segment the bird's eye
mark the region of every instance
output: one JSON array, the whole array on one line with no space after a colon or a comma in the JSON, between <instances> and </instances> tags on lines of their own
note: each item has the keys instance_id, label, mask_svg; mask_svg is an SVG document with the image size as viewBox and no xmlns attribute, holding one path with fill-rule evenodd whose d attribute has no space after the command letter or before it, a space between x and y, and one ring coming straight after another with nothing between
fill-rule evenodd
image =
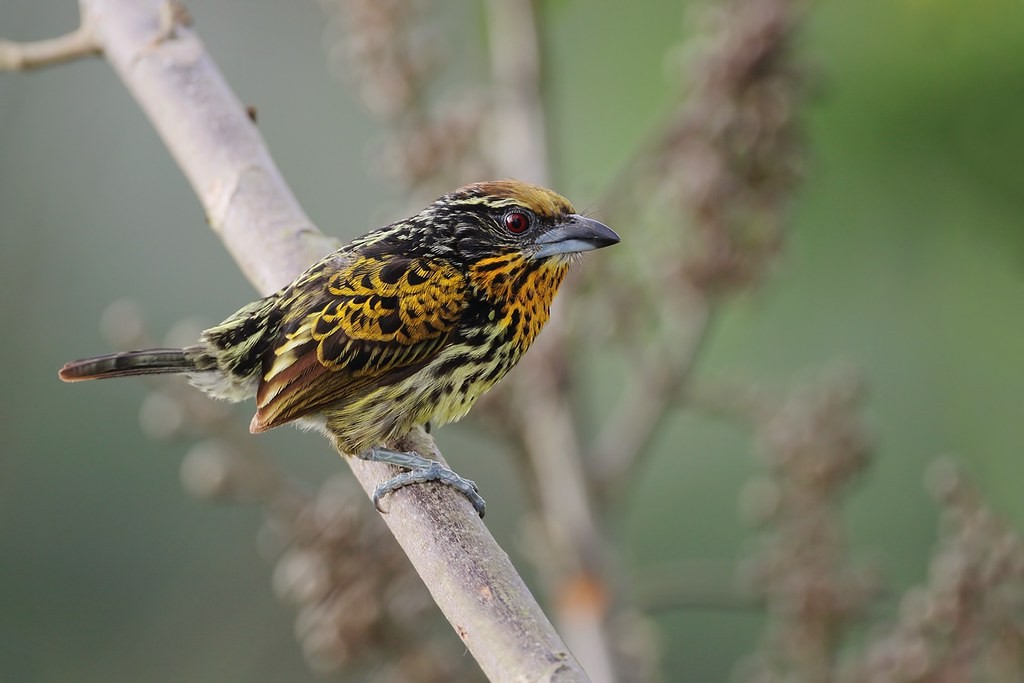
<instances>
[{"instance_id":1,"label":"bird's eye","mask_svg":"<svg viewBox=\"0 0 1024 683\"><path fill-rule=\"evenodd\" d=\"M524 232L529 228L530 224L529 218L525 213L517 211L513 211L506 214L503 219L505 227L510 233L519 234Z\"/></svg>"}]
</instances>

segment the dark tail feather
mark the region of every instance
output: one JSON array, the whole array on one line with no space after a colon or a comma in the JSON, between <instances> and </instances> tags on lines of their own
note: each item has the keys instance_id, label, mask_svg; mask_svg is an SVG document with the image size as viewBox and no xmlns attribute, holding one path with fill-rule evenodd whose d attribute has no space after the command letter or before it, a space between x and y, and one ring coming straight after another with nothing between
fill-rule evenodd
<instances>
[{"instance_id":1,"label":"dark tail feather","mask_svg":"<svg viewBox=\"0 0 1024 683\"><path fill-rule=\"evenodd\" d=\"M60 379L69 382L140 375L185 373L197 369L194 360L187 354L185 349L158 348L117 353L68 362L59 372Z\"/></svg>"}]
</instances>

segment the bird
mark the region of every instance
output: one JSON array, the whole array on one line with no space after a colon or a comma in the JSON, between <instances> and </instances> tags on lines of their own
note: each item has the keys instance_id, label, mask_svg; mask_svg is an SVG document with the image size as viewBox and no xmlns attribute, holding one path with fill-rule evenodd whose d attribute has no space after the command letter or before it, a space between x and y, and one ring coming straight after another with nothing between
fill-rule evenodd
<instances>
[{"instance_id":1,"label":"bird","mask_svg":"<svg viewBox=\"0 0 1024 683\"><path fill-rule=\"evenodd\" d=\"M257 434L290 422L326 433L341 453L398 466L403 472L377 486L371 500L382 513L381 498L405 486L437 481L463 492L481 517L486 507L475 483L432 459L387 447L417 427L435 428L462 418L480 397L517 364L549 319L552 302L570 267L579 254L619 243L620 237L607 225L577 212L566 198L547 188L509 179L469 184L440 197L417 214L369 232L321 259L280 290L245 306L219 324L202 332L196 344L182 348L157 348L115 353L68 362L59 370L59 378L68 382L140 375L179 374L214 398L236 402L255 397L256 409L249 430Z\"/></svg>"}]
</instances>

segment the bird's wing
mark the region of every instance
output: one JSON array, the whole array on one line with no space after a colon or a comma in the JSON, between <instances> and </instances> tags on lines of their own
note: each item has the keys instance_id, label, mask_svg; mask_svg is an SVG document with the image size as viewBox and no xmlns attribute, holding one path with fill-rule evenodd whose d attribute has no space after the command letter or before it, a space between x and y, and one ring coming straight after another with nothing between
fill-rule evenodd
<instances>
[{"instance_id":1,"label":"bird's wing","mask_svg":"<svg viewBox=\"0 0 1024 683\"><path fill-rule=\"evenodd\" d=\"M315 412L371 386L391 384L417 371L434 358L449 338L467 302L465 277L451 264L433 259L386 257L356 259L328 277L317 295L306 301L299 292L291 305L312 311L291 326L285 326L272 354L267 355L257 395L257 412L250 429L254 432L263 431Z\"/></svg>"}]
</instances>

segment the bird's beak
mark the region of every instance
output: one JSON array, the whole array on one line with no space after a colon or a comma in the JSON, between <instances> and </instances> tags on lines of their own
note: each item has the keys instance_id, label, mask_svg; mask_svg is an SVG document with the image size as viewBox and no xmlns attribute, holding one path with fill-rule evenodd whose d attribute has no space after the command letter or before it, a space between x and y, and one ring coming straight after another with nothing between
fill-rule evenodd
<instances>
[{"instance_id":1,"label":"bird's beak","mask_svg":"<svg viewBox=\"0 0 1024 683\"><path fill-rule=\"evenodd\" d=\"M533 253L533 258L540 259L561 254L573 254L601 248L618 243L620 239L616 233L601 222L575 214L570 214L564 221L536 238L535 243L539 248Z\"/></svg>"}]
</instances>

